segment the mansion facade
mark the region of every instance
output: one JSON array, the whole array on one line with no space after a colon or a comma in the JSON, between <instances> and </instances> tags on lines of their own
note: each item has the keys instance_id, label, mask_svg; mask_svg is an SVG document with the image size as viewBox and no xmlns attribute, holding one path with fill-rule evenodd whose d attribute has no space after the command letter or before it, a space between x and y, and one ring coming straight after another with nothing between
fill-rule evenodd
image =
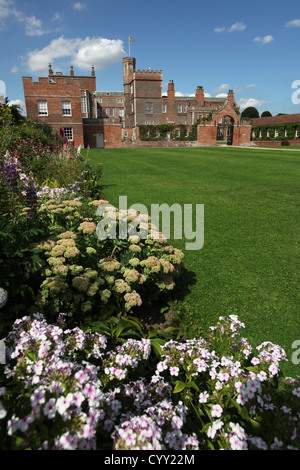
<instances>
[{"instance_id":1,"label":"mansion facade","mask_svg":"<svg viewBox=\"0 0 300 470\"><path fill-rule=\"evenodd\" d=\"M95 71L92 66L90 76L75 75L72 65L68 76L54 71L49 63L48 77L40 77L36 83L29 77L22 77L27 116L33 120L47 123L58 132L61 128L67 140L74 141L76 146L102 148L115 148L127 146L142 146L141 129L156 129L156 141L165 146L179 145L179 138L184 127L184 142L188 145L188 138L194 127L198 126L194 145L216 145L217 138L233 145L245 145L251 141L251 124L241 121L240 112L235 100L233 91L229 90L227 96L223 98L218 97L214 98L205 96L203 86L198 86L194 96L176 96L174 81L170 80L166 94L162 89L163 79L161 70L144 70L136 69L136 58L126 57L123 60L123 91L97 91ZM163 126L172 131L165 133L163 140L159 140L159 130Z\"/></svg>"}]
</instances>

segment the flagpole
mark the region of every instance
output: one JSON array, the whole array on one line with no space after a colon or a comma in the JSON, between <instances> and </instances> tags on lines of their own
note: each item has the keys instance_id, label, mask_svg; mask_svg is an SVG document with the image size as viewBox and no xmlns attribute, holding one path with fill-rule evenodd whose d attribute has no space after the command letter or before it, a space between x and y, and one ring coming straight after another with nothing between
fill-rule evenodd
<instances>
[{"instance_id":1,"label":"flagpole","mask_svg":"<svg viewBox=\"0 0 300 470\"><path fill-rule=\"evenodd\" d=\"M130 56L130 36L129 38L129 58Z\"/></svg>"}]
</instances>

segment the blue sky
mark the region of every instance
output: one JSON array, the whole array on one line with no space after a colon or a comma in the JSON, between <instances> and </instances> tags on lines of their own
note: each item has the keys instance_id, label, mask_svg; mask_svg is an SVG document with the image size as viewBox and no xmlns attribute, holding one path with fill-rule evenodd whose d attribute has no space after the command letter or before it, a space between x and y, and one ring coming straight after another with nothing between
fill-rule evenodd
<instances>
[{"instance_id":1,"label":"blue sky","mask_svg":"<svg viewBox=\"0 0 300 470\"><path fill-rule=\"evenodd\" d=\"M292 103L292 83L300 80L299 54L300 34L300 9L299 0L287 0L279 4L270 0L245 2L230 0L225 1L177 0L126 1L114 0L85 0L78 2L66 0L44 2L33 0L0 0L0 43L1 53L0 76L0 94L4 89L10 101L17 104L24 102L22 76L31 76L35 79L48 74L48 62L52 63L53 70L68 74L72 64L77 75L90 74L91 66L95 65L97 81L97 91L123 91L122 68L122 57L128 55L128 39L131 35L136 41L131 43L131 56L136 57L137 68L163 70L163 90L166 90L168 81L173 79L177 94L193 94L200 84L208 95L214 96L234 90L236 99L242 109L249 105L257 107L260 112L268 110L274 115L280 113L300 113L300 104Z\"/></svg>"}]
</instances>

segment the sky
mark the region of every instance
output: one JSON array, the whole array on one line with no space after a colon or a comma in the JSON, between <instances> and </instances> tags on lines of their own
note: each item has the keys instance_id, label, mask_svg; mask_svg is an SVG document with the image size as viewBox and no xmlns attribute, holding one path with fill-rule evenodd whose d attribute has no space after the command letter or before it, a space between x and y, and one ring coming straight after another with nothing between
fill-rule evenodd
<instances>
[{"instance_id":1,"label":"sky","mask_svg":"<svg viewBox=\"0 0 300 470\"><path fill-rule=\"evenodd\" d=\"M194 95L198 86L203 86L205 93L212 97L227 95L229 88L234 91L236 101L242 110L249 106L255 106L260 113L267 110L274 115L281 113L300 113L299 92L296 100L292 98L300 87L299 47L300 41L300 0L286 0L279 4L270 0L245 2L232 0L223 1L181 0L88 0L78 1L64 0L45 2L34 0L0 0L0 93L8 97L10 104L19 104L25 109L22 76L31 76L35 81L48 75L48 63L52 64L52 70L68 74L72 64L75 75L90 75L92 65L95 66L97 91L123 91L122 58L129 55L136 58L136 69L163 70L163 92L166 92L169 79L174 81L177 95ZM129 36L136 40L129 42Z\"/></svg>"}]
</instances>

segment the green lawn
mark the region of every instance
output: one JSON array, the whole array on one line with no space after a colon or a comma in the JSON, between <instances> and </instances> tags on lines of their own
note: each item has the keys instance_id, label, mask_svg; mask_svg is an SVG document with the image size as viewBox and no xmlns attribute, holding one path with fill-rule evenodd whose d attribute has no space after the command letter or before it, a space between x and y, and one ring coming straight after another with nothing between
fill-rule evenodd
<instances>
[{"instance_id":1,"label":"green lawn","mask_svg":"<svg viewBox=\"0 0 300 470\"><path fill-rule=\"evenodd\" d=\"M214 324L220 315L237 314L246 325L244 335L253 346L268 340L280 345L286 350L289 362L282 367L285 374L291 376L300 375L300 366L292 363L292 343L300 338L300 296L299 292L300 228L300 151L227 148L193 148L189 149L112 149L100 150L92 149L90 155L93 162L102 162L104 170L102 180L104 197L117 207L120 195L128 197L128 206L135 203L145 204L150 212L150 204L205 204L205 246L200 251L185 251L185 265L194 276L194 282L183 303L186 307L180 318L191 336L200 327L205 329ZM184 250L186 240L171 240L173 245Z\"/></svg>"}]
</instances>

